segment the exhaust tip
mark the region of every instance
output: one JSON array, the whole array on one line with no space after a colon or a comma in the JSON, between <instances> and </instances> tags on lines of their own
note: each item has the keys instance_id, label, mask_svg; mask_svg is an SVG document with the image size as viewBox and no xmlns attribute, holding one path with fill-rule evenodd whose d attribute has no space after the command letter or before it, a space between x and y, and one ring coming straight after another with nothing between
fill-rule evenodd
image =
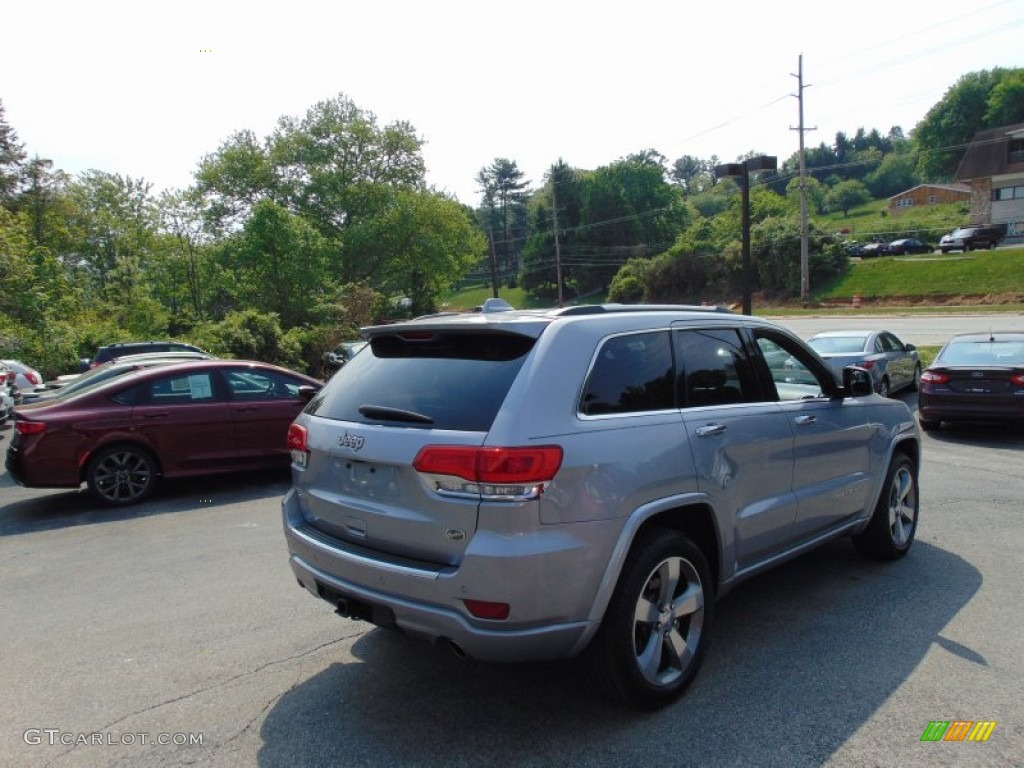
<instances>
[{"instance_id":1,"label":"exhaust tip","mask_svg":"<svg viewBox=\"0 0 1024 768\"><path fill-rule=\"evenodd\" d=\"M468 654L457 643L445 637L442 641L456 657L462 660L466 660L468 658Z\"/></svg>"}]
</instances>

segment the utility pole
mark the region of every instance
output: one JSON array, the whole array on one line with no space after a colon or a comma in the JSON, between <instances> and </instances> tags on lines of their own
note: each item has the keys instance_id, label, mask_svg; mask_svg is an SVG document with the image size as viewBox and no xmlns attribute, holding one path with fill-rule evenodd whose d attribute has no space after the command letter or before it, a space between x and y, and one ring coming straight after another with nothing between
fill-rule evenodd
<instances>
[{"instance_id":1,"label":"utility pole","mask_svg":"<svg viewBox=\"0 0 1024 768\"><path fill-rule=\"evenodd\" d=\"M797 128L789 127L799 132L799 162L801 226L801 301L806 305L809 300L809 265L808 220L804 136L806 132L817 128L804 128L804 114L803 91L808 86L803 84L802 53L798 59L798 74L792 75L798 79L798 93L794 94L798 100L799 108L799 124Z\"/></svg>"},{"instance_id":2,"label":"utility pole","mask_svg":"<svg viewBox=\"0 0 1024 768\"><path fill-rule=\"evenodd\" d=\"M496 258L493 231L493 227L489 228L490 252L490 266L493 297L498 299L499 295L498 281L496 267Z\"/></svg>"},{"instance_id":3,"label":"utility pole","mask_svg":"<svg viewBox=\"0 0 1024 768\"><path fill-rule=\"evenodd\" d=\"M557 218L557 206L556 191L557 183L555 179L552 179L552 206L555 248L556 273L557 285L557 306L560 308L564 306L562 268L560 256L560 247L559 232Z\"/></svg>"}]
</instances>

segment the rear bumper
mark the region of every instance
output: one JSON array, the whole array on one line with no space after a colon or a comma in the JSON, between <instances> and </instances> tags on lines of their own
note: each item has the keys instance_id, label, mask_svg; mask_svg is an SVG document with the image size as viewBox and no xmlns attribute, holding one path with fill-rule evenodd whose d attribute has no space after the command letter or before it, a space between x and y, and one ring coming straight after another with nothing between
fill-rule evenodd
<instances>
[{"instance_id":1,"label":"rear bumper","mask_svg":"<svg viewBox=\"0 0 1024 768\"><path fill-rule=\"evenodd\" d=\"M290 556L290 566L300 585L313 595L332 603L340 600L361 603L363 617L428 641L454 644L469 657L485 661L510 662L563 658L578 652L597 626L587 618L595 594L587 594L587 579L566 577L555 591L551 586L551 570L532 567L529 556L520 549L515 556L467 553L459 567L438 567L384 559L331 539L307 525L301 514L297 493L293 487L282 501L284 530ZM470 616L461 598L507 601L513 607L509 621L487 621ZM545 551L536 553L550 566L553 542L550 537L559 537L564 552L555 561L582 567L574 558L582 549L563 533L541 534ZM579 614L559 612L558 593L579 594ZM486 582L472 575L487 574Z\"/></svg>"},{"instance_id":2,"label":"rear bumper","mask_svg":"<svg viewBox=\"0 0 1024 768\"><path fill-rule=\"evenodd\" d=\"M940 399L936 401L928 397L922 397L919 393L918 411L921 418L930 421L940 421L1017 422L1024 422L1024 397L1008 403L981 403L944 402Z\"/></svg>"}]
</instances>

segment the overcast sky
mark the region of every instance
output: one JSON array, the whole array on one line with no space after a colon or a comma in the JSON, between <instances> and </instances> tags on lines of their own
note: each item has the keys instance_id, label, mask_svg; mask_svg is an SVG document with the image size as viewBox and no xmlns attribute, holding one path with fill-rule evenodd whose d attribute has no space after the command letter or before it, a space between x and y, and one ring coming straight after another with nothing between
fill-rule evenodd
<instances>
[{"instance_id":1,"label":"overcast sky","mask_svg":"<svg viewBox=\"0 0 1024 768\"><path fill-rule=\"evenodd\" d=\"M0 44L0 96L7 119L30 155L41 155L72 174L94 169L146 179L156 190L189 186L198 161L238 130L250 129L263 138L282 115L302 116L313 103L344 94L384 123L408 120L423 140L428 183L474 206L480 200L474 176L497 157L513 159L535 187L558 158L577 168L594 168L643 149L655 149L672 161L683 155L731 161L751 150L787 158L798 150L797 69L803 54L805 109L806 145L832 144L837 131L901 128L907 133L964 73L1024 65L1024 0L934 0L835 2L831 0L685 0L606 3L601 0L456 1L292 0L276 3L183 0L175 3L99 0L13 0L5 6Z\"/></svg>"}]
</instances>

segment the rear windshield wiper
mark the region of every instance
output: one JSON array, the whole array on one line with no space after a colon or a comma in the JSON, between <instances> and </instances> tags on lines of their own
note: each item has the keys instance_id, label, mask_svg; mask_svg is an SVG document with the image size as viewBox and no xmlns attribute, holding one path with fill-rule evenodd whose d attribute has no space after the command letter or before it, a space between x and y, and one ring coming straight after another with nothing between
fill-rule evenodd
<instances>
[{"instance_id":1,"label":"rear windshield wiper","mask_svg":"<svg viewBox=\"0 0 1024 768\"><path fill-rule=\"evenodd\" d=\"M434 420L429 416L413 411L377 405L361 405L358 410L360 414L368 418L375 419L382 419L394 421L404 421L427 424L433 424Z\"/></svg>"}]
</instances>

